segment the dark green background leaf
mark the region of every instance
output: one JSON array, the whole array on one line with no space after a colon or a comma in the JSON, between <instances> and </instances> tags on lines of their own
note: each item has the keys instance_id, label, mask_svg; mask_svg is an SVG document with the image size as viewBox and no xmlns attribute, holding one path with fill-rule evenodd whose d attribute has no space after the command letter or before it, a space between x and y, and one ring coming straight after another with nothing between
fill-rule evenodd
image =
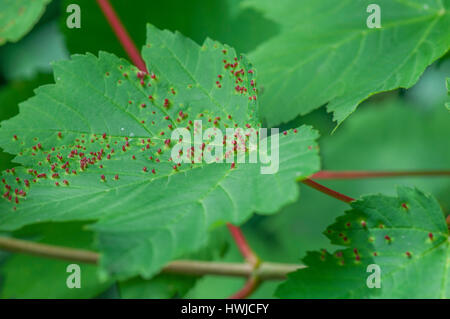
<instances>
[{"instance_id":1,"label":"dark green background leaf","mask_svg":"<svg viewBox=\"0 0 450 319\"><path fill-rule=\"evenodd\" d=\"M34 25L44 12L46 5L52 0L36 0L32 1L22 0L0 0L0 45L1 45L8 41L15 42L17 41L28 32L29 32Z\"/></svg>"}]
</instances>

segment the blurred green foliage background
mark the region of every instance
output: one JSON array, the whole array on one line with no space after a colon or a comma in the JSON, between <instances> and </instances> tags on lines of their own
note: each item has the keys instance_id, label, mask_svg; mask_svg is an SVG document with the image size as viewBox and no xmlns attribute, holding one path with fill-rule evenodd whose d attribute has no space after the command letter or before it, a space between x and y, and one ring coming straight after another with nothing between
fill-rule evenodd
<instances>
[{"instance_id":1,"label":"blurred green foliage background","mask_svg":"<svg viewBox=\"0 0 450 319\"><path fill-rule=\"evenodd\" d=\"M321 134L320 142L323 170L420 170L447 169L450 162L449 115L444 106L447 96L444 78L450 74L450 59L444 57L431 66L413 88L406 90L402 89L375 95L361 105L357 111L332 134L335 125L323 107L307 115L284 124L283 129L305 123L313 125ZM0 120L8 119L18 113L18 104L33 95L33 89L53 81L50 62L68 58L71 54L91 52L96 54L101 50L111 52L122 57L127 57L95 2L91 0L54 0L48 7L44 15L30 33L17 43L8 43L0 48ZM62 288L66 276L65 269L67 262L42 259L30 256L11 256L0 252L0 296L5 297L140 298L185 297L200 298L225 298L242 287L243 279L206 276L197 280L184 276L160 276L147 282L137 278L122 283L101 283L96 279L94 266L82 266L88 275L84 289L68 291ZM247 53L279 32L279 26L254 9L238 9L239 0L195 0L137 1L111 0L134 41L140 47L145 42L145 25L148 21L158 27L178 31L198 42L210 37L233 46L240 52ZM301 195L299 199L272 216L255 215L242 228L255 251L265 260L295 263L308 251L322 248L333 249L321 232L348 208L345 204L299 184ZM416 186L436 196L445 212L450 212L450 182L448 178L403 178L333 181L323 182L328 186L352 197L373 193L393 194L397 184ZM14 234L14 236L81 248L88 248L93 246L92 234L84 231L80 223L65 223L57 226L51 224L29 227ZM220 239L210 257L226 261L242 261L241 256L230 239L219 231L217 235ZM72 3L80 4L82 11L82 29L67 29L65 7ZM271 298L278 282L265 282L252 298ZM0 151L0 166L2 170L14 165L9 154ZM35 280L35 272L40 272L39 281Z\"/></svg>"}]
</instances>

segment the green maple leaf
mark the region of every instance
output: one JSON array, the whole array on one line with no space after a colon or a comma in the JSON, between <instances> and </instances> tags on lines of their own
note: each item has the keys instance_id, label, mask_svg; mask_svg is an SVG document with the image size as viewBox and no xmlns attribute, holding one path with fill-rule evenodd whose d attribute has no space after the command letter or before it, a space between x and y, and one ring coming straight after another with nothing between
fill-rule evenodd
<instances>
[{"instance_id":1,"label":"green maple leaf","mask_svg":"<svg viewBox=\"0 0 450 319\"><path fill-rule=\"evenodd\" d=\"M251 216L252 212L271 213L298 197L296 181L317 171L319 167L318 149L316 144L317 132L306 126L281 134L279 138L279 171L274 174L260 174L261 164L244 164L214 163L183 164L175 169L170 150L175 141L169 141L171 130L177 127L189 127L195 131L191 121L204 119L202 128L259 127L257 89L253 90L257 73L244 58L237 57L234 49L209 39L201 46L179 34L148 27L148 40L142 54L150 73L146 76L129 63L111 54L101 52L98 58L93 55L74 55L71 60L54 63L55 84L38 87L35 96L20 105L20 115L1 124L0 145L8 152L17 155L13 161L23 165L2 173L4 195L0 200L0 230L13 230L29 224L45 221L91 220L98 221L89 227L97 233L102 265L105 272L124 278L139 274L148 279L169 261L199 248L205 243L209 230L226 222L240 224Z\"/></svg>"},{"instance_id":2,"label":"green maple leaf","mask_svg":"<svg viewBox=\"0 0 450 319\"><path fill-rule=\"evenodd\" d=\"M310 267L290 274L287 281L280 286L277 293L281 298L450 298L450 278L449 264L450 242L448 229L442 211L434 198L415 189L402 187L398 189L398 198L379 195L366 196L351 204L352 209L342 216L324 232L333 244L342 245L348 247L331 254L326 251L309 253L303 261ZM380 288L369 288L366 281L371 274L366 268L373 263L380 267Z\"/></svg>"},{"instance_id":3,"label":"green maple leaf","mask_svg":"<svg viewBox=\"0 0 450 319\"><path fill-rule=\"evenodd\" d=\"M32 29L32 28L44 12L46 5L52 0L35 0L31 1L27 0L0 0L0 46L8 41L12 42L16 42Z\"/></svg>"},{"instance_id":4,"label":"green maple leaf","mask_svg":"<svg viewBox=\"0 0 450 319\"><path fill-rule=\"evenodd\" d=\"M193 276L161 274L148 281L137 278L133 278L127 281L122 282L119 284L120 294L122 298L129 299L158 299L181 298L195 285L197 278Z\"/></svg>"},{"instance_id":5,"label":"green maple leaf","mask_svg":"<svg viewBox=\"0 0 450 319\"><path fill-rule=\"evenodd\" d=\"M313 2L304 0L263 1L247 0L246 5L262 10L268 18L278 22L282 28L280 35L272 38L253 51L250 56L260 69L260 82L264 87L265 92L261 97L263 102L262 113L270 125L286 122L299 115L303 115L327 103L327 110L334 113L334 119L339 124L353 112L359 103L373 94L398 88L408 88L415 84L427 66L446 53L450 45L449 27L450 23L450 2L437 0L414 0L404 1L382 0L376 2L381 9L381 28L368 29L366 19L371 15L365 11L373 1L352 1L317 0Z\"/></svg>"}]
</instances>

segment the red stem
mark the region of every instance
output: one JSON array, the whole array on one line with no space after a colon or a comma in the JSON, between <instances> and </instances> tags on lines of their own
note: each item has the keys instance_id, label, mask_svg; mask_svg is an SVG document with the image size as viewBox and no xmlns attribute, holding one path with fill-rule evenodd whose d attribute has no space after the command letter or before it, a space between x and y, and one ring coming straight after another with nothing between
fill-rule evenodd
<instances>
[{"instance_id":1,"label":"red stem","mask_svg":"<svg viewBox=\"0 0 450 319\"><path fill-rule=\"evenodd\" d=\"M254 277L250 277L241 289L231 296L230 295L229 299L243 299L249 296L256 290L260 283L258 279Z\"/></svg>"},{"instance_id":2,"label":"red stem","mask_svg":"<svg viewBox=\"0 0 450 319\"><path fill-rule=\"evenodd\" d=\"M248 263L254 266L258 265L259 263L259 259L255 253L253 251L247 241L245 237L240 228L233 225L227 222L227 226L233 238L236 243L238 248L242 255Z\"/></svg>"},{"instance_id":3,"label":"red stem","mask_svg":"<svg viewBox=\"0 0 450 319\"><path fill-rule=\"evenodd\" d=\"M379 171L328 171L324 170L314 174L309 178L316 179L354 179L371 178L394 177L422 176L446 176L450 175L450 171L405 171L401 172Z\"/></svg>"},{"instance_id":4,"label":"red stem","mask_svg":"<svg viewBox=\"0 0 450 319\"><path fill-rule=\"evenodd\" d=\"M147 72L146 66L136 46L130 37L116 13L108 0L97 0L97 2L110 25L120 42L126 52L133 63L141 70Z\"/></svg>"},{"instance_id":5,"label":"red stem","mask_svg":"<svg viewBox=\"0 0 450 319\"><path fill-rule=\"evenodd\" d=\"M354 201L354 199L338 192L328 188L310 179L306 179L301 182L319 191L337 199L347 203Z\"/></svg>"}]
</instances>

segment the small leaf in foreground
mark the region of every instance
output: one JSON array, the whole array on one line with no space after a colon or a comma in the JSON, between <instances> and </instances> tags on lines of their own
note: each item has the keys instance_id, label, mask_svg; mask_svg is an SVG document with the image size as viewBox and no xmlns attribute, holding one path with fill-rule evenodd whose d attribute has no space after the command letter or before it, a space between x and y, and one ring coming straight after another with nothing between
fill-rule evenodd
<instances>
[{"instance_id":1,"label":"small leaf in foreground","mask_svg":"<svg viewBox=\"0 0 450 319\"><path fill-rule=\"evenodd\" d=\"M332 243L347 247L332 253L325 251L308 253L304 260L308 268L290 274L287 281L279 287L277 295L282 298L450 298L449 266L448 261L450 250L449 234L444 216L438 204L434 198L415 189L400 187L396 198L382 195L370 195L352 203L352 209L337 219L335 223L327 229L325 233ZM381 288L368 288L367 279L373 272L367 272L368 265L377 264L381 270Z\"/></svg>"}]
</instances>

